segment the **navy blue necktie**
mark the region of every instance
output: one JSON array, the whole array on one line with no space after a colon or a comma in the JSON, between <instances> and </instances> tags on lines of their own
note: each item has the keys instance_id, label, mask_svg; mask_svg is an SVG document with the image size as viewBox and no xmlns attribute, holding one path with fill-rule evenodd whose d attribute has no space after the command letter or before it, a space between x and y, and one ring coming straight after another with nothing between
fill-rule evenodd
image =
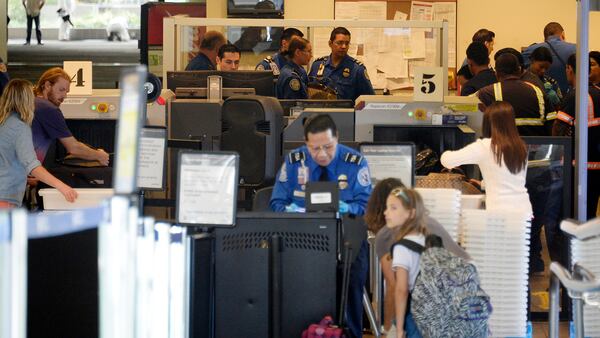
<instances>
[{"instance_id":1,"label":"navy blue necktie","mask_svg":"<svg viewBox=\"0 0 600 338\"><path fill-rule=\"evenodd\" d=\"M320 166L321 172L319 177L319 181L328 181L329 179L328 175L327 168L323 166Z\"/></svg>"}]
</instances>

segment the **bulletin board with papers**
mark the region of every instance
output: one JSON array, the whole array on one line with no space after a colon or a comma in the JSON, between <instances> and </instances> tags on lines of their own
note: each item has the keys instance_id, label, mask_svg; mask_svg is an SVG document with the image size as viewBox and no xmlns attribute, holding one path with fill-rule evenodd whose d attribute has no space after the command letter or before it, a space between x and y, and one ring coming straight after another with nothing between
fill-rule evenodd
<instances>
[{"instance_id":1,"label":"bulletin board with papers","mask_svg":"<svg viewBox=\"0 0 600 338\"><path fill-rule=\"evenodd\" d=\"M366 67L375 90L385 88L392 90L412 88L415 67L424 66L434 66L436 58L436 30L423 28L351 28L352 38L349 54L362 62ZM376 1L350 0L335 0L335 20L397 20L448 21L448 55L449 89L453 89L456 60L456 0L442 1L421 1L399 0ZM313 46L314 56L328 55L330 51L326 43L320 43ZM323 36L327 42L330 34L321 28Z\"/></svg>"}]
</instances>

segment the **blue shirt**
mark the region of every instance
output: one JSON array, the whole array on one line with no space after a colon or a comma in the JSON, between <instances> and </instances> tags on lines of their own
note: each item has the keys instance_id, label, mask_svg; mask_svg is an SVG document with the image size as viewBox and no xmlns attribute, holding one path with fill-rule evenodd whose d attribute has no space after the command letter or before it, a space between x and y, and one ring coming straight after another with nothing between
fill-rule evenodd
<instances>
[{"instance_id":1,"label":"blue shirt","mask_svg":"<svg viewBox=\"0 0 600 338\"><path fill-rule=\"evenodd\" d=\"M308 84L308 76L304 68L292 62L288 62L282 69L277 81L276 88L277 97L280 99L308 99L308 94L307 88Z\"/></svg>"},{"instance_id":2,"label":"blue shirt","mask_svg":"<svg viewBox=\"0 0 600 338\"><path fill-rule=\"evenodd\" d=\"M204 53L200 52L188 63L185 70L187 71L198 70L216 70L215 66L213 64L209 58L204 54Z\"/></svg>"},{"instance_id":3,"label":"blue shirt","mask_svg":"<svg viewBox=\"0 0 600 338\"><path fill-rule=\"evenodd\" d=\"M327 86L337 90L337 99L348 99L355 100L361 95L374 95L374 91L365 67L361 62L347 55L336 68L331 62L331 56L327 56L316 59L313 63L308 77L313 78Z\"/></svg>"},{"instance_id":4,"label":"blue shirt","mask_svg":"<svg viewBox=\"0 0 600 338\"><path fill-rule=\"evenodd\" d=\"M551 36L544 42L531 45L522 53L526 68L530 63L530 57L534 50L540 47L545 47L549 49L553 57L553 61L547 73L551 77L557 81L562 92L566 93L569 87L569 86L566 76L566 64L569 56L576 53L576 44L566 42L562 40L557 36ZM551 49L549 45L553 46Z\"/></svg>"},{"instance_id":5,"label":"blue shirt","mask_svg":"<svg viewBox=\"0 0 600 338\"><path fill-rule=\"evenodd\" d=\"M276 77L280 75L281 71L285 65L289 62L284 56L279 53L275 54L264 59L256 66L255 70L273 70L273 73Z\"/></svg>"},{"instance_id":6,"label":"blue shirt","mask_svg":"<svg viewBox=\"0 0 600 338\"><path fill-rule=\"evenodd\" d=\"M21 206L22 201L26 187L26 180L27 176L30 172L41 164L36 158L33 147L31 129L28 125L19 118L17 114L13 112L8 117L0 126L0 200Z\"/></svg>"},{"instance_id":7,"label":"blue shirt","mask_svg":"<svg viewBox=\"0 0 600 338\"><path fill-rule=\"evenodd\" d=\"M340 200L349 205L349 214L364 215L366 205L371 192L371 181L367 161L359 152L338 143L334 158L326 168L329 180L338 182ZM290 152L278 173L270 202L271 209L278 212L285 211L286 206L294 203L300 207L305 207L305 181L318 181L321 176L321 168L312 158L305 145ZM305 171L302 167L308 168L308 177L303 176Z\"/></svg>"}]
</instances>

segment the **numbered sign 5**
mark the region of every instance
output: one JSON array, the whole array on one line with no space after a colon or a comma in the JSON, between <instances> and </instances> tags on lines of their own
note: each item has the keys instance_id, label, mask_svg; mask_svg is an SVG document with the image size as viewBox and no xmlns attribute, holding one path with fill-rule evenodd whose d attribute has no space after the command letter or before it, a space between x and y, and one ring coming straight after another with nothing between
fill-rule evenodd
<instances>
[{"instance_id":1,"label":"numbered sign 5","mask_svg":"<svg viewBox=\"0 0 600 338\"><path fill-rule=\"evenodd\" d=\"M443 67L416 67L414 71L414 101L437 102L443 102L444 89L443 86L445 82L443 75Z\"/></svg>"},{"instance_id":2,"label":"numbered sign 5","mask_svg":"<svg viewBox=\"0 0 600 338\"><path fill-rule=\"evenodd\" d=\"M71 77L71 83L70 88L69 95L92 95L92 61L64 61L63 68Z\"/></svg>"}]
</instances>

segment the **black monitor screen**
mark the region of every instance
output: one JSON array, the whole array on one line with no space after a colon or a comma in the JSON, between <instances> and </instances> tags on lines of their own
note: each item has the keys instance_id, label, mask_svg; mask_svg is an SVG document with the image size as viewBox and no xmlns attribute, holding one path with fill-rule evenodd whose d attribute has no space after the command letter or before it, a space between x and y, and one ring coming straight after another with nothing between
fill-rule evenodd
<instances>
[{"instance_id":1,"label":"black monitor screen","mask_svg":"<svg viewBox=\"0 0 600 338\"><path fill-rule=\"evenodd\" d=\"M248 15L253 15L249 17L279 17L283 15L284 0L228 0L227 4L228 14L231 17L248 17Z\"/></svg>"},{"instance_id":2,"label":"black monitor screen","mask_svg":"<svg viewBox=\"0 0 600 338\"><path fill-rule=\"evenodd\" d=\"M218 301L215 306L215 337L269 337L273 324L277 324L280 337L300 337L304 329L311 323L318 322L325 313L335 316L337 299L336 274L338 244L338 222L332 212L300 214L278 213L238 213L235 227L215 229L215 296Z\"/></svg>"},{"instance_id":3,"label":"black monitor screen","mask_svg":"<svg viewBox=\"0 0 600 338\"><path fill-rule=\"evenodd\" d=\"M267 96L274 96L273 74L272 71L173 71L167 73L167 88L176 93L177 88L207 88L207 77L213 75L217 75L222 77L222 84L223 88L254 88L256 95Z\"/></svg>"}]
</instances>

